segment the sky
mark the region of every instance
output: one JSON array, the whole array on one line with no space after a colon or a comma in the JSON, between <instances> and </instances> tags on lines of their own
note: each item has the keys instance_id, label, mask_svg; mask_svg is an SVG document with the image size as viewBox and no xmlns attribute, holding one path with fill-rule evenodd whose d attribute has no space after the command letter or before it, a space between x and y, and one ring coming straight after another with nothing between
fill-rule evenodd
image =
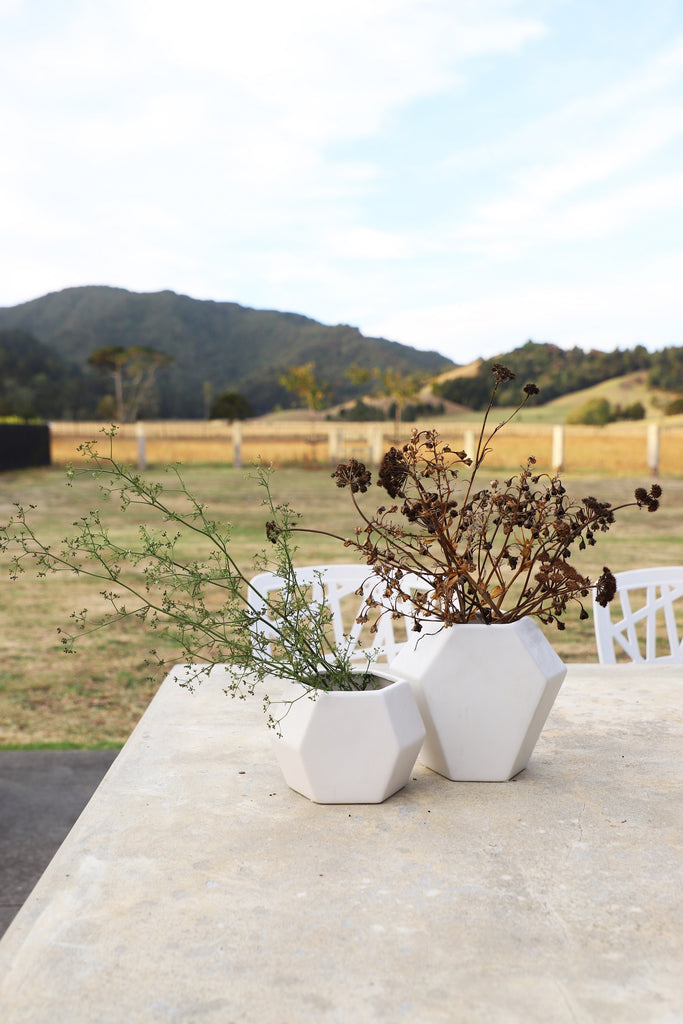
<instances>
[{"instance_id":1,"label":"sky","mask_svg":"<svg viewBox=\"0 0 683 1024\"><path fill-rule=\"evenodd\" d=\"M0 0L0 306L11 306L67 287L102 283L144 293L167 289L196 298L295 312L443 354L460 363L509 351L528 340L607 350L645 344L650 350L683 343L683 5L673 0L231 0Z\"/></svg>"}]
</instances>

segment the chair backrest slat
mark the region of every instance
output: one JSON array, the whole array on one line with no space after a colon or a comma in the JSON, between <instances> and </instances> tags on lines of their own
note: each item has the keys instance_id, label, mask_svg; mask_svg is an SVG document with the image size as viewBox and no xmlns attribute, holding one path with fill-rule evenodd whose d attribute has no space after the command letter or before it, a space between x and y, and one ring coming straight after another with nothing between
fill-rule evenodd
<instances>
[{"instance_id":1,"label":"chair backrest slat","mask_svg":"<svg viewBox=\"0 0 683 1024\"><path fill-rule=\"evenodd\" d=\"M380 609L369 607L367 603L371 597L381 602L384 586L383 581L366 566L353 564L300 567L296 569L296 578L301 587L310 589L310 607L312 611L325 600L330 616L336 646L347 650L352 664L366 665L368 651L376 652L377 660L389 662L396 656L405 640L399 640L395 632L393 615L390 611L378 617ZM275 574L266 572L257 575L250 581L249 596L252 607L261 612L266 612L269 595L282 589L283 580ZM268 626L267 621L259 622L254 628L256 632L271 640L276 640L276 632ZM402 590L424 589L424 584L416 578L406 576L402 581ZM375 631L368 637L368 627L360 620L368 612L372 623L377 619ZM405 613L409 613L410 607L406 601Z\"/></svg>"},{"instance_id":2,"label":"chair backrest slat","mask_svg":"<svg viewBox=\"0 0 683 1024\"><path fill-rule=\"evenodd\" d=\"M610 664L616 663L617 649L623 652L634 662L683 662L683 642L680 638L675 604L683 598L683 566L667 566L625 571L616 574L617 593L612 603L605 608L598 605L593 594L593 607L596 644L600 662ZM637 591L644 593L644 603L634 611L632 599ZM644 647L638 632L639 624L644 633ZM664 645L668 650L664 653L659 653ZM617 607L612 606L621 606L621 618Z\"/></svg>"}]
</instances>

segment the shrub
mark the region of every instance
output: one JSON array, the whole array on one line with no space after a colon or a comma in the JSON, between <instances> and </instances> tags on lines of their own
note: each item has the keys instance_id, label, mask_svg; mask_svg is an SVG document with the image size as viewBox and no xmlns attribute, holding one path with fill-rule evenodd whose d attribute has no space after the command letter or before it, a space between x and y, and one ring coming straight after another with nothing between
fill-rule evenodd
<instances>
[{"instance_id":1,"label":"shrub","mask_svg":"<svg viewBox=\"0 0 683 1024\"><path fill-rule=\"evenodd\" d=\"M671 401L666 405L664 410L666 415L673 415L683 413L683 395L681 395Z\"/></svg>"},{"instance_id":2,"label":"shrub","mask_svg":"<svg viewBox=\"0 0 683 1024\"><path fill-rule=\"evenodd\" d=\"M50 440L49 427L45 424L0 423L0 470L17 469L39 466L50 465Z\"/></svg>"},{"instance_id":3,"label":"shrub","mask_svg":"<svg viewBox=\"0 0 683 1024\"><path fill-rule=\"evenodd\" d=\"M577 424L603 426L612 421L613 415L611 404L607 399L601 398L594 398L588 400L581 406L570 413L566 421L571 424Z\"/></svg>"},{"instance_id":4,"label":"shrub","mask_svg":"<svg viewBox=\"0 0 683 1024\"><path fill-rule=\"evenodd\" d=\"M224 419L230 421L247 419L253 416L254 412L248 400L242 395L234 391L229 391L223 393L216 398L211 406L209 414L209 419Z\"/></svg>"}]
</instances>

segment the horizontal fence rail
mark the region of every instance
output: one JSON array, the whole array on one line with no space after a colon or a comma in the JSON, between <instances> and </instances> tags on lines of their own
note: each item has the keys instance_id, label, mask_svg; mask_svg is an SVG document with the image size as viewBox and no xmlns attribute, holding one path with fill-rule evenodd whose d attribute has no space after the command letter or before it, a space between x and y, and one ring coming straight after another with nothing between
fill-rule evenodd
<instances>
[{"instance_id":1,"label":"horizontal fence rail","mask_svg":"<svg viewBox=\"0 0 683 1024\"><path fill-rule=\"evenodd\" d=\"M261 460L267 464L329 466L354 457L375 468L389 445L406 443L413 428L437 428L442 439L452 447L473 454L479 427L454 420L403 425L396 442L393 423L328 423L324 421L291 420L281 423L252 420L230 424L223 421L153 421L121 425L112 441L116 458L142 467L180 462L247 466ZM494 439L487 460L488 468L516 469L534 455L539 471L560 470L584 474L600 470L623 475L634 473L677 474L683 472L683 423L641 421L596 427L541 424L508 424ZM55 422L50 425L51 457L54 464L78 463L80 444L95 439L101 452L109 451L109 439L101 432L110 426L91 422Z\"/></svg>"}]
</instances>

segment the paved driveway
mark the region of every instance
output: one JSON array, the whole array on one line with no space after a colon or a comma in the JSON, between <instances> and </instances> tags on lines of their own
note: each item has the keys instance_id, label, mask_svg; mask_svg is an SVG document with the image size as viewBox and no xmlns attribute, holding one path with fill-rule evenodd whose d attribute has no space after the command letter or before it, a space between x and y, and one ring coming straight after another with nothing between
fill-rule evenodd
<instances>
[{"instance_id":1,"label":"paved driveway","mask_svg":"<svg viewBox=\"0 0 683 1024\"><path fill-rule=\"evenodd\" d=\"M70 750L66 751L0 751L0 936L5 931L73 825L119 751Z\"/></svg>"}]
</instances>

